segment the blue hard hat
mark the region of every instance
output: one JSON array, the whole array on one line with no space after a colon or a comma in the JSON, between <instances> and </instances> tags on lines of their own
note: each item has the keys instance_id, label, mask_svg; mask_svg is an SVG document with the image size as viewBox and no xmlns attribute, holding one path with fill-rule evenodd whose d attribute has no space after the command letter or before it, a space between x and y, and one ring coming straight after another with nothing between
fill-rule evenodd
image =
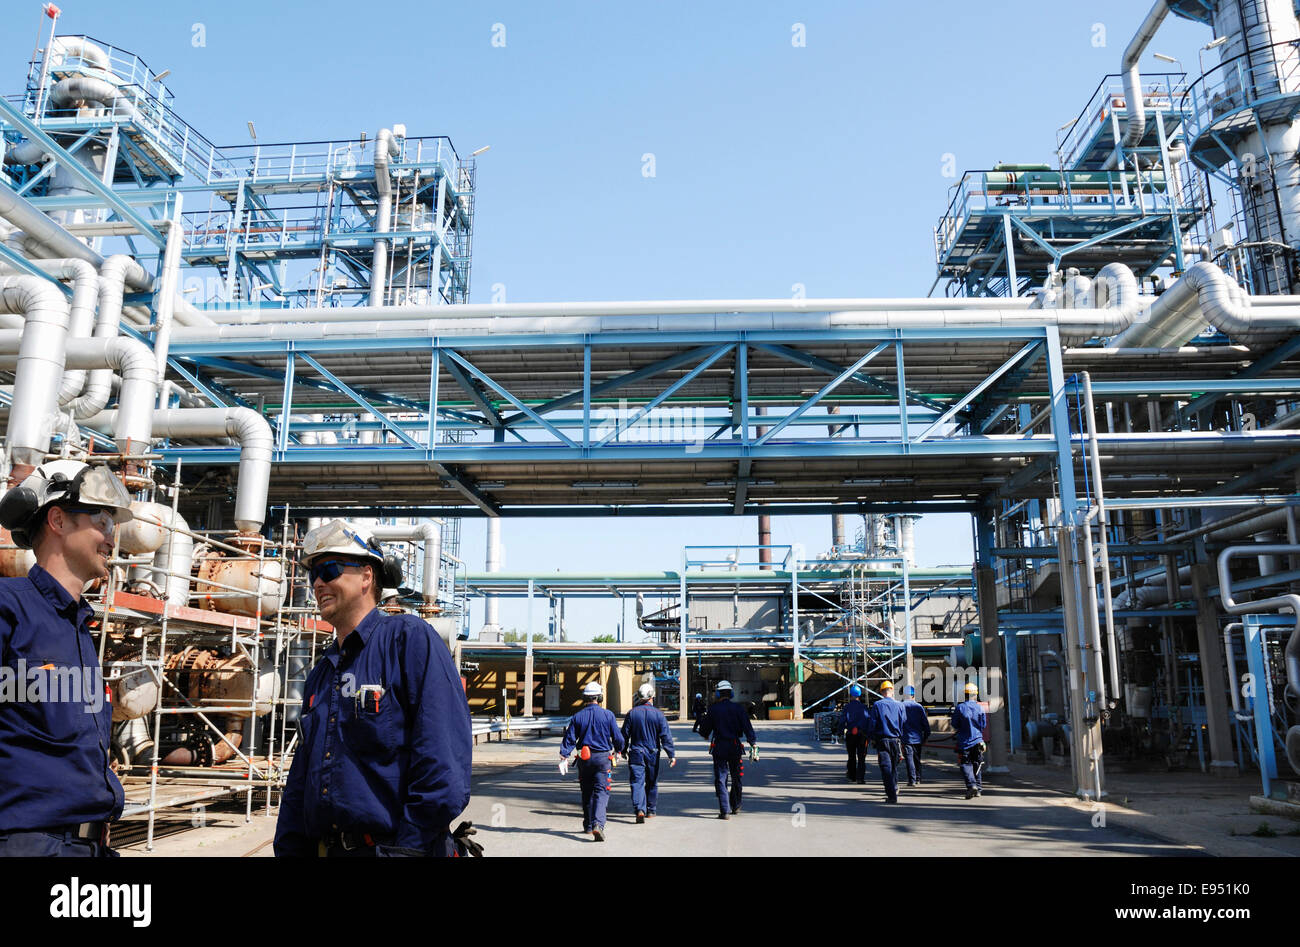
<instances>
[{"instance_id":1,"label":"blue hard hat","mask_svg":"<svg viewBox=\"0 0 1300 947\"><path fill-rule=\"evenodd\" d=\"M914 697L916 692L914 686L909 685L904 688L904 692L906 696L910 697Z\"/></svg>"},{"instance_id":2,"label":"blue hard hat","mask_svg":"<svg viewBox=\"0 0 1300 947\"><path fill-rule=\"evenodd\" d=\"M849 691L849 696L852 698L857 698L862 696L863 692L862 688L859 685L855 684L850 686Z\"/></svg>"}]
</instances>

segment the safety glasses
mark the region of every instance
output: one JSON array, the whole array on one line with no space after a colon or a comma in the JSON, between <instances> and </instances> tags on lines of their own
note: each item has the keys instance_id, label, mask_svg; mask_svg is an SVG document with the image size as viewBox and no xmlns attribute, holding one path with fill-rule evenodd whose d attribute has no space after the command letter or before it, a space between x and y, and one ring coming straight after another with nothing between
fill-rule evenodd
<instances>
[{"instance_id":1,"label":"safety glasses","mask_svg":"<svg viewBox=\"0 0 1300 947\"><path fill-rule=\"evenodd\" d=\"M319 581L328 583L338 578L345 570L350 568L357 569L362 568L361 564L341 559L325 559L314 562L309 568L309 577L312 584Z\"/></svg>"},{"instance_id":2,"label":"safety glasses","mask_svg":"<svg viewBox=\"0 0 1300 947\"><path fill-rule=\"evenodd\" d=\"M114 511L98 507L75 505L70 505L63 508L68 512L74 514L84 514L91 518L91 523L101 530L106 535L111 536L117 523Z\"/></svg>"}]
</instances>

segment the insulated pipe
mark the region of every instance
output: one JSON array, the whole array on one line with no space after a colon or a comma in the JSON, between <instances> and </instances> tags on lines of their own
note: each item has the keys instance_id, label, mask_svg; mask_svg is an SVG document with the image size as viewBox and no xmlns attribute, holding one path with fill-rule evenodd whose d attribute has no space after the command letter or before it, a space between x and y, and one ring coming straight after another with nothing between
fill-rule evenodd
<instances>
[{"instance_id":1,"label":"insulated pipe","mask_svg":"<svg viewBox=\"0 0 1300 947\"><path fill-rule=\"evenodd\" d=\"M391 225L391 182L389 168L389 159L398 157L401 152L391 129L383 128L377 133L374 148L375 181L379 197L374 228L376 233L387 233ZM370 307L383 307L387 274L388 239L379 239L374 242L369 300Z\"/></svg>"},{"instance_id":2,"label":"insulated pipe","mask_svg":"<svg viewBox=\"0 0 1300 947\"><path fill-rule=\"evenodd\" d=\"M69 279L73 281L73 292L69 314L68 338L85 338L89 336L94 323L99 281L98 274L92 265L81 259L71 258L67 259L41 259L33 261L36 266L51 276L60 280ZM64 375L59 394L58 404L64 405L79 393L85 381L85 371L67 371Z\"/></svg>"},{"instance_id":3,"label":"insulated pipe","mask_svg":"<svg viewBox=\"0 0 1300 947\"><path fill-rule=\"evenodd\" d=\"M81 259L102 270L106 262L105 258L44 214L34 205L8 187L0 186L0 217L12 224L29 238L47 247L58 257ZM176 312L175 321L181 325L198 327L215 325L214 321L195 308L181 296L175 298ZM144 292L152 289L152 280L142 268L128 273L127 284L132 290Z\"/></svg>"},{"instance_id":4,"label":"insulated pipe","mask_svg":"<svg viewBox=\"0 0 1300 947\"><path fill-rule=\"evenodd\" d=\"M499 572L501 567L500 562L501 543L500 539L501 521L499 516L490 516L487 521L487 534L485 571L489 573ZM484 628L490 631L495 631L499 626L499 598L495 595L485 595L485 609Z\"/></svg>"},{"instance_id":5,"label":"insulated pipe","mask_svg":"<svg viewBox=\"0 0 1300 947\"><path fill-rule=\"evenodd\" d=\"M1149 319L1132 325L1113 341L1117 348L1156 346L1161 347L1177 346L1193 338L1208 325L1213 325L1232 338L1247 344L1293 334L1300 325L1300 306L1270 307L1267 313L1252 312L1250 297L1215 264L1201 261L1193 265L1151 305Z\"/></svg>"},{"instance_id":6,"label":"insulated pipe","mask_svg":"<svg viewBox=\"0 0 1300 947\"><path fill-rule=\"evenodd\" d=\"M116 447L123 453L147 448L152 440L151 430L153 406L158 387L152 352L146 344L128 337L116 337L109 339L67 339L65 349L65 367L74 369L103 368L119 372L122 376L118 410L113 430ZM12 330L0 331L0 368L11 369L16 365L16 355L20 352L22 333Z\"/></svg>"},{"instance_id":7,"label":"insulated pipe","mask_svg":"<svg viewBox=\"0 0 1300 947\"><path fill-rule=\"evenodd\" d=\"M168 354L176 301L180 298L176 292L179 276L179 268L184 236L181 221L183 193L177 192L175 196L174 217L165 224L166 241L164 250L162 271L155 302L156 327L153 345L157 374L160 379L166 376ZM159 403L158 407L166 407L165 403Z\"/></svg>"},{"instance_id":8,"label":"insulated pipe","mask_svg":"<svg viewBox=\"0 0 1300 947\"><path fill-rule=\"evenodd\" d=\"M5 164L24 166L31 166L42 162L45 158L47 153L43 145L33 140L25 140L6 150L3 160Z\"/></svg>"},{"instance_id":9,"label":"insulated pipe","mask_svg":"<svg viewBox=\"0 0 1300 947\"><path fill-rule=\"evenodd\" d=\"M36 466L44 460L58 414L57 398L65 363L65 349L69 315L68 302L60 289L46 280L30 276L0 277L0 311L23 313L25 322L20 341L15 376L13 403L23 410L10 410L5 445L6 459L10 465Z\"/></svg>"},{"instance_id":10,"label":"insulated pipe","mask_svg":"<svg viewBox=\"0 0 1300 947\"><path fill-rule=\"evenodd\" d=\"M267 420L254 410L242 407L218 408L161 409L152 413L153 435L159 437L231 437L241 446L237 479L235 507L235 523L240 532L259 533L265 517L274 442L274 438ZM117 411L104 411L85 421L90 427L116 427Z\"/></svg>"},{"instance_id":11,"label":"insulated pipe","mask_svg":"<svg viewBox=\"0 0 1300 947\"><path fill-rule=\"evenodd\" d=\"M435 604L437 599L441 554L441 530L437 524L428 521L407 525L377 525L371 528L372 535L379 540L396 540L417 541L422 542L423 562L421 594L427 606Z\"/></svg>"},{"instance_id":12,"label":"insulated pipe","mask_svg":"<svg viewBox=\"0 0 1300 947\"><path fill-rule=\"evenodd\" d=\"M179 606L186 606L189 598L194 542L187 522L179 513L165 507L166 519L155 519L147 514L136 513L137 519L155 523L169 530L168 537L155 553L152 562L153 586L161 592L168 603Z\"/></svg>"},{"instance_id":13,"label":"insulated pipe","mask_svg":"<svg viewBox=\"0 0 1300 947\"><path fill-rule=\"evenodd\" d=\"M1242 712L1238 689L1237 670L1233 640L1233 634L1242 629L1243 625L1239 621L1225 626L1223 633L1223 638L1225 654L1225 663L1228 673L1228 686L1234 717L1239 720L1245 721L1251 719L1250 715Z\"/></svg>"},{"instance_id":14,"label":"insulated pipe","mask_svg":"<svg viewBox=\"0 0 1300 947\"><path fill-rule=\"evenodd\" d=\"M1145 134L1146 122L1145 106L1141 89L1141 78L1138 66L1141 57L1169 12L1169 0L1156 0L1144 21L1125 50L1122 61L1123 80L1127 117L1123 147L1128 150L1139 144ZM1118 166L1118 149L1108 158L1104 170L1115 170Z\"/></svg>"},{"instance_id":15,"label":"insulated pipe","mask_svg":"<svg viewBox=\"0 0 1300 947\"><path fill-rule=\"evenodd\" d=\"M1287 679L1287 690L1294 696L1300 696L1300 594L1285 594L1248 602L1236 602L1232 595L1229 563L1234 558L1256 557L1261 553L1294 555L1300 552L1300 546L1285 544L1248 544L1229 547L1221 552L1217 560L1220 598L1224 608L1232 614L1256 613L1275 608L1290 609L1294 617L1294 627L1285 647L1284 656ZM1293 768L1300 772L1300 724L1289 729L1286 738L1287 756Z\"/></svg>"},{"instance_id":16,"label":"insulated pipe","mask_svg":"<svg viewBox=\"0 0 1300 947\"><path fill-rule=\"evenodd\" d=\"M50 102L54 107L62 109L76 107L87 101L95 102L112 111L113 117L133 118L135 114L135 108L116 85L104 79L86 76L74 76L60 80L51 91ZM124 102L126 106L119 111L119 102Z\"/></svg>"},{"instance_id":17,"label":"insulated pipe","mask_svg":"<svg viewBox=\"0 0 1300 947\"><path fill-rule=\"evenodd\" d=\"M129 282L149 279L147 275L131 256L115 255L105 261L100 271L99 311L92 337L99 339L115 338L119 335L125 286ZM86 419L102 411L107 404L111 393L112 370L100 369L92 372L82 394L68 402L66 406L75 419Z\"/></svg>"},{"instance_id":18,"label":"insulated pipe","mask_svg":"<svg viewBox=\"0 0 1300 947\"><path fill-rule=\"evenodd\" d=\"M60 36L54 38L50 45L52 55L59 57L56 64L62 65L69 56L76 57L92 68L107 71L110 67L109 56L105 50L85 37L75 36Z\"/></svg>"}]
</instances>

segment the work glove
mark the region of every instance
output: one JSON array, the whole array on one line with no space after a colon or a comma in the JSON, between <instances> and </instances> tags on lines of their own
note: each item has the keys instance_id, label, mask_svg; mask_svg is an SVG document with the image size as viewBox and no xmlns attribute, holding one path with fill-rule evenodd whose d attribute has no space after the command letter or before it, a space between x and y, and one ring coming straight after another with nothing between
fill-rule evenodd
<instances>
[{"instance_id":1,"label":"work glove","mask_svg":"<svg viewBox=\"0 0 1300 947\"><path fill-rule=\"evenodd\" d=\"M756 763L759 759L759 749L757 743L752 743L749 748L749 760Z\"/></svg>"},{"instance_id":2,"label":"work glove","mask_svg":"<svg viewBox=\"0 0 1300 947\"><path fill-rule=\"evenodd\" d=\"M463 856L482 857L483 853L483 846L469 837L477 834L477 830L473 827L473 823L469 821L459 823L453 833L452 838L456 845L458 854Z\"/></svg>"},{"instance_id":3,"label":"work glove","mask_svg":"<svg viewBox=\"0 0 1300 947\"><path fill-rule=\"evenodd\" d=\"M565 756L558 765L559 774L562 776L566 776L569 768L569 759Z\"/></svg>"},{"instance_id":4,"label":"work glove","mask_svg":"<svg viewBox=\"0 0 1300 947\"><path fill-rule=\"evenodd\" d=\"M670 768L675 767L677 762L677 758L673 757L671 758L670 759Z\"/></svg>"}]
</instances>

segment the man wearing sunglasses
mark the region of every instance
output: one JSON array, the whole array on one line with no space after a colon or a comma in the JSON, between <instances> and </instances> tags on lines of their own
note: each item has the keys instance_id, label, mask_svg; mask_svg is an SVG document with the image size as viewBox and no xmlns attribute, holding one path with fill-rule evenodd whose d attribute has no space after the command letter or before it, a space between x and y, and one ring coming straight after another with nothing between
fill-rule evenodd
<instances>
[{"instance_id":1,"label":"man wearing sunglasses","mask_svg":"<svg viewBox=\"0 0 1300 947\"><path fill-rule=\"evenodd\" d=\"M93 610L81 593L89 582L107 577L116 525L131 520L130 496L109 468L67 459L45 463L0 498L0 521L19 548L33 550L36 562L26 577L0 579L0 856L106 856L115 854L108 846L108 827L123 811L123 789L110 767L111 705L107 700L95 642L88 629Z\"/></svg>"},{"instance_id":2,"label":"man wearing sunglasses","mask_svg":"<svg viewBox=\"0 0 1300 947\"><path fill-rule=\"evenodd\" d=\"M428 623L413 615L386 615L377 608L384 588L396 587L402 580L400 563L384 551L364 527L337 519L307 533L302 552L322 618L334 627L335 639L306 680L300 723L300 736L281 803L274 845L276 856L374 857L454 855L458 848L476 855L478 846L462 836L473 833L469 823L461 824L454 839L449 826L469 802L472 741L468 703L448 647Z\"/></svg>"}]
</instances>

